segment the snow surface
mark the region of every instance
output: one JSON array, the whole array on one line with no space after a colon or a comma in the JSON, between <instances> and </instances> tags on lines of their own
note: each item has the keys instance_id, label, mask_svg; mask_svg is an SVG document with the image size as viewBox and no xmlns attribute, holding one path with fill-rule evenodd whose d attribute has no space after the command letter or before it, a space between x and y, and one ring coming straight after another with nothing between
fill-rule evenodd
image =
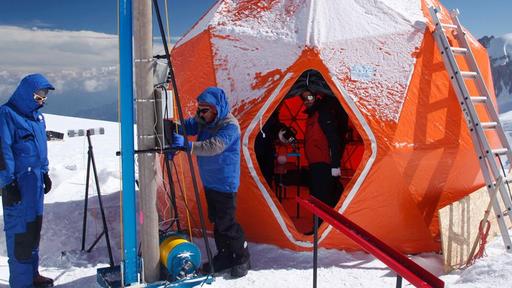
<instances>
[{"instance_id":1,"label":"snow surface","mask_svg":"<svg viewBox=\"0 0 512 288\"><path fill-rule=\"evenodd\" d=\"M108 255L103 237L91 253L80 252L87 155L87 143L85 137L67 138L63 141L49 141L50 174L54 183L53 189L45 198L45 211L40 251L41 259L40 270L42 274L56 278L57 287L96 287L96 268L108 266ZM119 132L118 123L74 118L52 115L46 115L48 130L65 132L69 129L105 128L105 135L95 135L92 139L103 202L106 209L108 225L116 263L119 263L121 243L119 221L119 159L114 155L119 146ZM269 245L250 243L253 268L246 277L234 280L225 275L216 278L212 285L202 287L277 287L282 288L312 287L312 252L297 252ZM354 252L350 253L336 250L320 249L319 256L318 287L395 287L395 275L379 261L364 252ZM432 253L427 253L411 256L412 259L445 281L447 287L509 287L512 282L512 255L505 253L501 239L497 237L488 245L487 256L469 268L444 275L442 271L442 256ZM102 230L95 189L91 187L89 202L87 240L86 249ZM4 233L0 233L0 287L7 287L9 278ZM501 115L504 126L512 135L512 112ZM204 253L200 239L195 239ZM403 287L412 287L405 282ZM214 246L213 239L209 243Z\"/></svg>"}]
</instances>

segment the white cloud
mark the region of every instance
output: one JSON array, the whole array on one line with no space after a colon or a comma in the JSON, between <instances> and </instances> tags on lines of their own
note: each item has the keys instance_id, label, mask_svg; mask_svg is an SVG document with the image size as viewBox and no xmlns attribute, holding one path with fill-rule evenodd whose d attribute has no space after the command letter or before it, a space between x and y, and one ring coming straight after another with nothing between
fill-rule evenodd
<instances>
[{"instance_id":1,"label":"white cloud","mask_svg":"<svg viewBox=\"0 0 512 288\"><path fill-rule=\"evenodd\" d=\"M118 56L118 36L90 31L74 31L52 30L28 29L12 26L0 26L0 36L2 40L0 44L0 52L3 56L1 61L2 68L14 71L27 70L37 68L53 72L68 69L80 70L95 67L112 66L117 62Z\"/></svg>"},{"instance_id":2,"label":"white cloud","mask_svg":"<svg viewBox=\"0 0 512 288\"><path fill-rule=\"evenodd\" d=\"M23 76L30 73L44 73L57 88L56 93L65 93L71 89L89 92L95 92L117 88L118 37L114 35L89 31L74 31L35 29L29 29L13 26L0 26L0 63L0 95L4 97L9 96Z\"/></svg>"},{"instance_id":3,"label":"white cloud","mask_svg":"<svg viewBox=\"0 0 512 288\"><path fill-rule=\"evenodd\" d=\"M90 31L75 31L40 29L34 28L30 29L13 26L0 25L0 104L9 98L21 79L26 75L32 73L43 73L56 88L55 94L60 103L52 102L53 106L66 106L66 115L73 115L79 111L97 109L116 101L118 85L118 36ZM161 41L153 41L155 54L163 54L164 50Z\"/></svg>"}]
</instances>

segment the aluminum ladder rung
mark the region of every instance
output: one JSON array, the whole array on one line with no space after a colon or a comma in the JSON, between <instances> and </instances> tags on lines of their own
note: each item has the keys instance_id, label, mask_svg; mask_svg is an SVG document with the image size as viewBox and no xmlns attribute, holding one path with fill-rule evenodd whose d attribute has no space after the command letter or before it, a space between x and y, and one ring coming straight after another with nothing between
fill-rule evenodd
<instances>
[{"instance_id":1,"label":"aluminum ladder rung","mask_svg":"<svg viewBox=\"0 0 512 288\"><path fill-rule=\"evenodd\" d=\"M469 71L460 71L460 73L463 78L467 78L476 79L478 75L478 73L477 72Z\"/></svg>"},{"instance_id":2,"label":"aluminum ladder rung","mask_svg":"<svg viewBox=\"0 0 512 288\"><path fill-rule=\"evenodd\" d=\"M459 28L455 25L451 24L441 23L442 28L455 29Z\"/></svg>"},{"instance_id":3,"label":"aluminum ladder rung","mask_svg":"<svg viewBox=\"0 0 512 288\"><path fill-rule=\"evenodd\" d=\"M498 123L496 122L481 122L481 127L484 129L495 129L497 127Z\"/></svg>"},{"instance_id":4,"label":"aluminum ladder rung","mask_svg":"<svg viewBox=\"0 0 512 288\"><path fill-rule=\"evenodd\" d=\"M451 51L456 55L464 55L468 54L468 49L466 48L454 47L450 47Z\"/></svg>"},{"instance_id":5,"label":"aluminum ladder rung","mask_svg":"<svg viewBox=\"0 0 512 288\"><path fill-rule=\"evenodd\" d=\"M474 96L470 97L472 102L477 103L484 103L486 102L488 98L484 96Z\"/></svg>"},{"instance_id":6,"label":"aluminum ladder rung","mask_svg":"<svg viewBox=\"0 0 512 288\"><path fill-rule=\"evenodd\" d=\"M439 18L438 13L442 10L433 6L428 9L436 27L433 32L434 38L441 53L445 67L451 77L451 81L457 97L462 105L462 110L468 120L482 129L470 129L470 135L476 152L479 156L479 162L483 177L484 177L494 213L502 236L506 251L512 254L512 241L504 219L506 215L512 222L512 200L507 188L507 184L512 182L512 177L503 178L498 163L502 161L501 156L506 156L508 160L512 162L511 146L508 142L502 126L500 125L499 118L491 100L490 95L470 46L465 33L457 33L453 35L459 47L454 47L447 35L454 31L463 32L458 16L458 10L450 14L452 24L443 24ZM491 129L494 128L500 140L499 148L492 149L484 129ZM487 122L480 122L475 103L484 103L489 117ZM472 79L479 92L476 96L471 96L466 79ZM464 54L464 58L468 71L461 71L456 55ZM504 214L497 196L499 195L508 212ZM488 213L483 219L487 220ZM499 185L495 182L500 179ZM504 174L509 174L505 170Z\"/></svg>"},{"instance_id":7,"label":"aluminum ladder rung","mask_svg":"<svg viewBox=\"0 0 512 288\"><path fill-rule=\"evenodd\" d=\"M508 149L506 148L500 148L496 149L492 149L493 156L494 155L505 155L508 151Z\"/></svg>"}]
</instances>

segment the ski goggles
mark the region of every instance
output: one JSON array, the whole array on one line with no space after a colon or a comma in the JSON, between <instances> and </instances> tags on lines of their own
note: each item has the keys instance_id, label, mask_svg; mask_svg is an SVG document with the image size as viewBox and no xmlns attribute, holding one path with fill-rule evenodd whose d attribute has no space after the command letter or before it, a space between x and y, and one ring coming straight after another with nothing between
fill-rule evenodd
<instances>
[{"instance_id":1,"label":"ski goggles","mask_svg":"<svg viewBox=\"0 0 512 288\"><path fill-rule=\"evenodd\" d=\"M34 93L34 100L38 101L42 101L45 102L47 98L47 96L45 95L41 95L37 93Z\"/></svg>"}]
</instances>

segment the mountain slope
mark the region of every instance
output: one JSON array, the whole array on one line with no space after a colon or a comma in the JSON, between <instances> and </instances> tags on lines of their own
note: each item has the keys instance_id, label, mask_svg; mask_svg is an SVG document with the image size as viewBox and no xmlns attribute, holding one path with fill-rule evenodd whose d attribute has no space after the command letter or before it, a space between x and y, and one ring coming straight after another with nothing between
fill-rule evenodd
<instances>
[{"instance_id":1,"label":"mountain slope","mask_svg":"<svg viewBox=\"0 0 512 288\"><path fill-rule=\"evenodd\" d=\"M503 113L512 110L512 32L499 37L490 36L486 36L478 40L488 49L493 77L494 86L500 109L500 113Z\"/></svg>"}]
</instances>

